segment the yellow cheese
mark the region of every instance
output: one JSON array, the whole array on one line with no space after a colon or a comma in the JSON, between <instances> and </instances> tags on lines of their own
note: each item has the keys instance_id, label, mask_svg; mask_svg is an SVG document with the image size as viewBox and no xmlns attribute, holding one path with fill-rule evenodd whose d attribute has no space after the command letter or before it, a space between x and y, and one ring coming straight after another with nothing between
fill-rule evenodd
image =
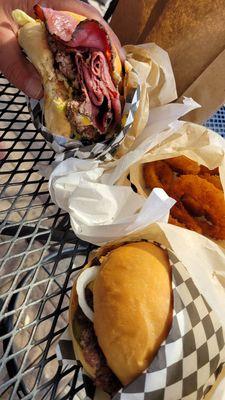
<instances>
[{"instance_id":1,"label":"yellow cheese","mask_svg":"<svg viewBox=\"0 0 225 400\"><path fill-rule=\"evenodd\" d=\"M28 15L23 11L19 9L16 9L12 11L12 16L14 20L19 26L23 26L28 23L31 22L35 22L35 20L31 17Z\"/></svg>"}]
</instances>

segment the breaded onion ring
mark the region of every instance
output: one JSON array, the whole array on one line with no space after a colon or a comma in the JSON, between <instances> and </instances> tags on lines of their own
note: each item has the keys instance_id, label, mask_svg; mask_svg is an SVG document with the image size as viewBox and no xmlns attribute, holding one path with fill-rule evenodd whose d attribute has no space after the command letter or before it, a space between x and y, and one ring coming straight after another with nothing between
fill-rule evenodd
<instances>
[{"instance_id":1,"label":"breaded onion ring","mask_svg":"<svg viewBox=\"0 0 225 400\"><path fill-rule=\"evenodd\" d=\"M217 175L212 175L208 173L203 173L205 174L199 175L199 176L204 179L205 179L210 182L217 188L220 190L223 190L222 183L221 185L220 177Z\"/></svg>"},{"instance_id":2,"label":"breaded onion ring","mask_svg":"<svg viewBox=\"0 0 225 400\"><path fill-rule=\"evenodd\" d=\"M201 228L202 229L202 233L216 239L225 239L225 204L224 195L222 191L218 189L210 182L198 176L194 175L184 175L177 178L173 183L170 193L173 193L174 198L181 201L185 201L185 197L193 199L193 204L198 204L197 211L199 215L201 209L201 217L205 217L205 221L198 220L196 221Z\"/></svg>"},{"instance_id":3,"label":"breaded onion ring","mask_svg":"<svg viewBox=\"0 0 225 400\"><path fill-rule=\"evenodd\" d=\"M190 159L185 156L180 156L178 157L167 159L165 161L172 169L179 173L186 174L192 174L196 175L198 174L200 170L200 166L194 161Z\"/></svg>"},{"instance_id":4,"label":"breaded onion ring","mask_svg":"<svg viewBox=\"0 0 225 400\"><path fill-rule=\"evenodd\" d=\"M170 190L169 189L172 183L173 179L173 173L170 167L163 161L156 161L154 162L146 163L143 167L143 171L145 183L148 188L152 189L156 187L164 189L166 192Z\"/></svg>"},{"instance_id":5,"label":"breaded onion ring","mask_svg":"<svg viewBox=\"0 0 225 400\"><path fill-rule=\"evenodd\" d=\"M172 208L170 211L170 214L173 220L173 222L171 222L170 218L169 221L170 223L174 223L176 225L185 227L188 229L195 231L202 234L202 230L195 218L190 215L181 202L177 202Z\"/></svg>"},{"instance_id":6,"label":"breaded onion ring","mask_svg":"<svg viewBox=\"0 0 225 400\"><path fill-rule=\"evenodd\" d=\"M218 167L212 170L208 169L206 166L202 165L200 167L200 174L205 174L207 173L211 175L219 175L219 169Z\"/></svg>"}]
</instances>

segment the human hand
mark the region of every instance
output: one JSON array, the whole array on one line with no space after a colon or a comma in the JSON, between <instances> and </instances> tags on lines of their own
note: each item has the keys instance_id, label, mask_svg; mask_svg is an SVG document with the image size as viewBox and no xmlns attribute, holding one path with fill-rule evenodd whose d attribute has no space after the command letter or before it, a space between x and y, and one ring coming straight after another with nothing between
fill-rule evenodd
<instances>
[{"instance_id":1,"label":"human hand","mask_svg":"<svg viewBox=\"0 0 225 400\"><path fill-rule=\"evenodd\" d=\"M35 98L41 98L43 95L43 90L40 76L32 64L26 59L21 50L17 41L17 37L18 27L12 18L12 11L17 8L22 10L34 18L33 6L37 3L35 1L29 0L0 0L0 70L4 75L13 85L17 87L30 97ZM89 18L98 20L106 29L112 41L119 52L123 61L124 57L124 54L119 41L117 37L95 8L78 0L41 0L38 4L59 10L71 11L85 16Z\"/></svg>"}]
</instances>

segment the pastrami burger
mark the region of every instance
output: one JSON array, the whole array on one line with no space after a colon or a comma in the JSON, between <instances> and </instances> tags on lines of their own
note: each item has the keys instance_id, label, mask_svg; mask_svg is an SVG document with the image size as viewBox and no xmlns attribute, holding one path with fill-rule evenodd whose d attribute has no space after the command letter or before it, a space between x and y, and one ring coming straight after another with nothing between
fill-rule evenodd
<instances>
[{"instance_id":1,"label":"pastrami burger","mask_svg":"<svg viewBox=\"0 0 225 400\"><path fill-rule=\"evenodd\" d=\"M122 78L122 64L116 48L112 44L108 34L103 26L97 20L90 20L80 15L69 12L55 10L35 5L34 9L37 19L35 20L19 9L14 10L12 14L14 19L20 27L18 34L19 44L42 77L44 89L44 105L45 125L52 132L56 134L77 139L84 144L90 144L114 137L115 132L121 121L122 105L122 97L119 90Z\"/></svg>"},{"instance_id":2,"label":"pastrami burger","mask_svg":"<svg viewBox=\"0 0 225 400\"><path fill-rule=\"evenodd\" d=\"M82 270L73 286L70 304L70 327L76 358L80 360L86 372L93 380L96 385L112 396L122 387L131 382L148 367L163 341L167 337L172 321L172 299L171 272L167 252L155 245L147 242L142 241L122 245L97 256Z\"/></svg>"}]
</instances>

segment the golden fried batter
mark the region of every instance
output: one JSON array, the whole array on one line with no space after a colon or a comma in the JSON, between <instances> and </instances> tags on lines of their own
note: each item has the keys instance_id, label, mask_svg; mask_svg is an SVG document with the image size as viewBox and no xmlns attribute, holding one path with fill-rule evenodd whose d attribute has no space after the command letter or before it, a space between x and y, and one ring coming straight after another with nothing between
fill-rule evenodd
<instances>
[{"instance_id":1,"label":"golden fried batter","mask_svg":"<svg viewBox=\"0 0 225 400\"><path fill-rule=\"evenodd\" d=\"M175 224L175 225L182 226L179 224L181 224L188 229L195 231L199 233L202 233L202 230L195 218L191 216L180 201L178 201L172 208L170 212L170 214L174 220ZM178 221L178 225L177 223Z\"/></svg>"},{"instance_id":2,"label":"golden fried batter","mask_svg":"<svg viewBox=\"0 0 225 400\"><path fill-rule=\"evenodd\" d=\"M186 174L192 174L196 175L198 174L200 170L200 166L194 161L184 156L181 156L173 158L167 159L165 161L173 170L179 173Z\"/></svg>"},{"instance_id":3,"label":"golden fried batter","mask_svg":"<svg viewBox=\"0 0 225 400\"><path fill-rule=\"evenodd\" d=\"M223 190L222 185L220 179L221 178L217 175L213 175L208 173L203 173L205 174L199 175L199 176L204 179L205 179L210 182L217 188L220 190Z\"/></svg>"},{"instance_id":4,"label":"golden fried batter","mask_svg":"<svg viewBox=\"0 0 225 400\"><path fill-rule=\"evenodd\" d=\"M173 173L171 168L163 161L154 161L156 162L152 162L144 164L143 169L144 179L147 187L151 189L156 188L154 187L162 188L166 191L168 191L172 183L173 179Z\"/></svg>"},{"instance_id":5,"label":"golden fried batter","mask_svg":"<svg viewBox=\"0 0 225 400\"><path fill-rule=\"evenodd\" d=\"M200 174L205 174L207 173L211 175L219 175L219 171L218 167L212 170L208 169L206 166L202 165L200 167Z\"/></svg>"},{"instance_id":6,"label":"golden fried batter","mask_svg":"<svg viewBox=\"0 0 225 400\"><path fill-rule=\"evenodd\" d=\"M181 199L187 195L195 201L198 206L197 211L199 215L200 207L201 204L201 217L205 217L205 221L197 220L198 223L201 228L203 233L216 239L225 239L225 204L224 195L222 191L218 189L210 182L198 176L194 175L184 175L177 178L174 182L172 186L171 191L174 195L175 199Z\"/></svg>"},{"instance_id":7,"label":"golden fried batter","mask_svg":"<svg viewBox=\"0 0 225 400\"><path fill-rule=\"evenodd\" d=\"M146 187L150 188L159 187L164 189L170 197L174 198L177 202L172 208L170 212L169 223L201 233L216 239L225 239L225 203L223 190L220 179L218 167L211 171L206 166L200 165L184 156L180 156L162 161L158 161L147 163L143 166L143 171Z\"/></svg>"}]
</instances>

